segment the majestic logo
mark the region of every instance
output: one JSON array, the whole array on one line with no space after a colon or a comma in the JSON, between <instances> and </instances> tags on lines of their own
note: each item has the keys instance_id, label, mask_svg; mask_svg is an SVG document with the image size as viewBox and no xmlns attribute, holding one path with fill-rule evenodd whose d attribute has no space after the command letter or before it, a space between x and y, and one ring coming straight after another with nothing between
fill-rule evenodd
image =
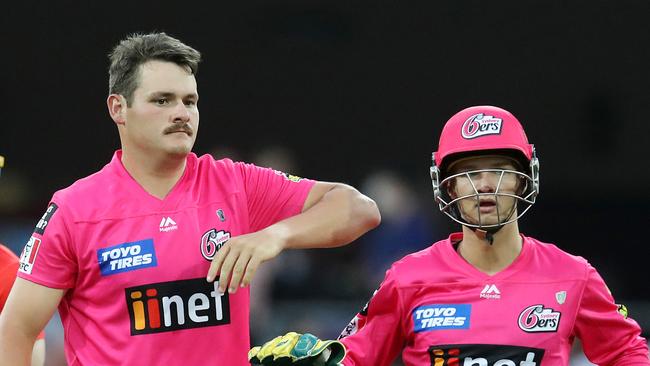
<instances>
[{"instance_id":1,"label":"majestic logo","mask_svg":"<svg viewBox=\"0 0 650 366\"><path fill-rule=\"evenodd\" d=\"M426 305L420 306L413 310L412 315L414 326L414 332L450 329L468 329L470 325L471 304L435 304L433 305Z\"/></svg>"},{"instance_id":2,"label":"majestic logo","mask_svg":"<svg viewBox=\"0 0 650 366\"><path fill-rule=\"evenodd\" d=\"M218 288L218 281L210 283L203 278L150 284L125 289L126 300L130 318L131 335L138 335L229 324L230 320L229 299L227 293L219 293Z\"/></svg>"},{"instance_id":3,"label":"majestic logo","mask_svg":"<svg viewBox=\"0 0 650 366\"><path fill-rule=\"evenodd\" d=\"M497 135L501 133L502 119L480 113L471 116L462 124L462 137L466 139L471 139L486 135Z\"/></svg>"},{"instance_id":4,"label":"majestic logo","mask_svg":"<svg viewBox=\"0 0 650 366\"><path fill-rule=\"evenodd\" d=\"M202 235L200 246L201 253L204 258L209 261L213 259L216 254L221 248L231 237L230 233L223 230L218 231L215 229L211 229Z\"/></svg>"},{"instance_id":5,"label":"majestic logo","mask_svg":"<svg viewBox=\"0 0 650 366\"><path fill-rule=\"evenodd\" d=\"M25 246L21 254L20 258L19 271L28 274L32 273L33 266L36 259L41 242L41 240L33 236L31 236L28 242Z\"/></svg>"},{"instance_id":6,"label":"majestic logo","mask_svg":"<svg viewBox=\"0 0 650 366\"><path fill-rule=\"evenodd\" d=\"M430 357L432 366L534 366L541 365L544 353L543 349L516 346L481 344L462 344L458 345L453 345L431 346L428 350Z\"/></svg>"},{"instance_id":7,"label":"majestic logo","mask_svg":"<svg viewBox=\"0 0 650 366\"><path fill-rule=\"evenodd\" d=\"M551 308L544 308L543 305L539 304L530 306L522 311L518 319L518 325L523 331L531 333L542 332L556 332L559 324L561 313L555 311Z\"/></svg>"},{"instance_id":8,"label":"majestic logo","mask_svg":"<svg viewBox=\"0 0 650 366\"><path fill-rule=\"evenodd\" d=\"M55 203L51 203L42 217L37 224L35 229L34 232L43 235L46 228L49 222L54 214L58 208L58 207Z\"/></svg>"},{"instance_id":9,"label":"majestic logo","mask_svg":"<svg viewBox=\"0 0 650 366\"><path fill-rule=\"evenodd\" d=\"M160 232L168 232L174 230L176 230L178 227L175 221L170 218L172 217L163 217L161 221L159 226L160 228Z\"/></svg>"},{"instance_id":10,"label":"majestic logo","mask_svg":"<svg viewBox=\"0 0 650 366\"><path fill-rule=\"evenodd\" d=\"M555 294L556 301L561 305L566 301L566 297L567 295L566 291L560 291Z\"/></svg>"},{"instance_id":11,"label":"majestic logo","mask_svg":"<svg viewBox=\"0 0 650 366\"><path fill-rule=\"evenodd\" d=\"M493 285L486 285L481 292L480 297L480 298L491 299L500 299L501 295L500 296L500 292L496 286L497 285L491 284Z\"/></svg>"},{"instance_id":12,"label":"majestic logo","mask_svg":"<svg viewBox=\"0 0 650 366\"><path fill-rule=\"evenodd\" d=\"M157 263L154 246L153 239L147 239L139 241L124 243L109 247L97 249L97 255L101 273L104 276L145 268L157 266Z\"/></svg>"}]
</instances>

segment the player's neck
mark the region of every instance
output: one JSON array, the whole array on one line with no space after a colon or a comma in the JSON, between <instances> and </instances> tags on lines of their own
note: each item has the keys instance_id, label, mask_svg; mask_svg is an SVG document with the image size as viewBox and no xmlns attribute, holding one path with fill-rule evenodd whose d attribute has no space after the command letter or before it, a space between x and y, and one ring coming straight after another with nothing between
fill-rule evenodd
<instances>
[{"instance_id":1,"label":"player's neck","mask_svg":"<svg viewBox=\"0 0 650 366\"><path fill-rule=\"evenodd\" d=\"M490 275L494 275L512 264L520 253L522 248L522 239L519 233L516 221L501 228L498 232L494 234L494 239L491 246L487 241L476 234L473 230L463 227L463 239L458 247L459 254L469 263L480 271Z\"/></svg>"},{"instance_id":2,"label":"player's neck","mask_svg":"<svg viewBox=\"0 0 650 366\"><path fill-rule=\"evenodd\" d=\"M128 173L133 177L135 181L141 185L146 192L159 199L164 199L183 175L186 164L186 157L177 156L172 156L157 154L136 153L127 149L123 148L121 160Z\"/></svg>"}]
</instances>

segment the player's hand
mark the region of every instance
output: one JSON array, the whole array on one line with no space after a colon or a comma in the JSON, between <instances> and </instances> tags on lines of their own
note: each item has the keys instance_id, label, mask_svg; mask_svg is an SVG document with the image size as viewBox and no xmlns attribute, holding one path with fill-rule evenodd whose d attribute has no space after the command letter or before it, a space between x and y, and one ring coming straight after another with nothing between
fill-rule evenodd
<instances>
[{"instance_id":1,"label":"player's hand","mask_svg":"<svg viewBox=\"0 0 650 366\"><path fill-rule=\"evenodd\" d=\"M264 230L243 235L231 238L217 253L213 259L207 275L207 281L212 282L219 275L219 289L223 294L227 289L229 293L235 293L238 287L243 287L249 285L257 269L261 263L277 256L285 248L285 240L275 232L270 230Z\"/></svg>"},{"instance_id":2,"label":"player's hand","mask_svg":"<svg viewBox=\"0 0 650 366\"><path fill-rule=\"evenodd\" d=\"M290 332L283 336L279 336L261 346L254 347L249 351L248 356L249 361L255 365L279 366L297 364L304 366L331 366L342 365L339 363L345 356L346 350L344 345L340 341L331 340L323 341L308 333L302 334Z\"/></svg>"}]
</instances>

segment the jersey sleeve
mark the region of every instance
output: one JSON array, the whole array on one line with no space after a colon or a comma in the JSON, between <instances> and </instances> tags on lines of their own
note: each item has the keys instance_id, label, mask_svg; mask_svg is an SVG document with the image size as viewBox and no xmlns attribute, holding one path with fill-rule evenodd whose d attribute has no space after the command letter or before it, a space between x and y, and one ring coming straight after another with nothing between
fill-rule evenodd
<instances>
[{"instance_id":1,"label":"jersey sleeve","mask_svg":"<svg viewBox=\"0 0 650 366\"><path fill-rule=\"evenodd\" d=\"M52 288L65 289L74 287L78 268L73 249L72 240L68 228L65 207L61 207L53 200L48 207L46 212L37 224L35 229L24 248L20 258L18 277L25 279L38 284Z\"/></svg>"},{"instance_id":2,"label":"jersey sleeve","mask_svg":"<svg viewBox=\"0 0 650 366\"><path fill-rule=\"evenodd\" d=\"M575 329L577 336L581 339L585 355L592 362L599 365L650 365L646 341L640 335L641 330L638 324L626 315L615 302L604 281L594 268L589 265L588 278L576 319Z\"/></svg>"},{"instance_id":3,"label":"jersey sleeve","mask_svg":"<svg viewBox=\"0 0 650 366\"><path fill-rule=\"evenodd\" d=\"M344 330L339 338L345 345L347 349L347 354L343 362L344 366L361 366L365 365L384 366L391 365L402 349L405 341L404 330L401 319L404 319L402 303L399 292L393 279L391 270L389 270L383 282L362 311L356 315Z\"/></svg>"},{"instance_id":4,"label":"jersey sleeve","mask_svg":"<svg viewBox=\"0 0 650 366\"><path fill-rule=\"evenodd\" d=\"M250 218L250 226L252 231L258 231L276 222L297 214L301 212L305 201L309 192L315 183L315 181L291 175L275 170L244 163L237 163L237 167L242 173Z\"/></svg>"}]
</instances>

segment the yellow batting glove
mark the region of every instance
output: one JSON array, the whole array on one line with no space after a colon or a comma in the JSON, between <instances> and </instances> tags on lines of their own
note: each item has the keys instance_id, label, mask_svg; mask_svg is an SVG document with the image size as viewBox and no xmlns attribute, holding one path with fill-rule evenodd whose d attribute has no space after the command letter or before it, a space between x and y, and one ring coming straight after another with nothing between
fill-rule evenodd
<instances>
[{"instance_id":1,"label":"yellow batting glove","mask_svg":"<svg viewBox=\"0 0 650 366\"><path fill-rule=\"evenodd\" d=\"M253 347L248 354L248 358L251 363L256 365L279 366L298 364L302 366L338 366L345 356L346 351L345 347L341 342L333 340L322 341L310 333L301 334L294 332L290 332L283 336L279 336L261 346Z\"/></svg>"}]
</instances>

